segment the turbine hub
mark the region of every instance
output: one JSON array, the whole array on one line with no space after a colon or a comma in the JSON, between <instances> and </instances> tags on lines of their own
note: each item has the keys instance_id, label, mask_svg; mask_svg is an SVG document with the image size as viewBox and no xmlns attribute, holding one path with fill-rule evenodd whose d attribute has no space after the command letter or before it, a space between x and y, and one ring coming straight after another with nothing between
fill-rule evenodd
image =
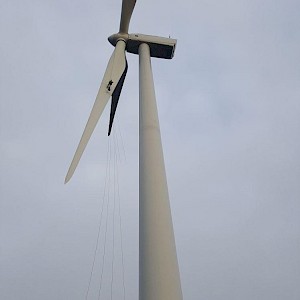
<instances>
[{"instance_id":1,"label":"turbine hub","mask_svg":"<svg viewBox=\"0 0 300 300\"><path fill-rule=\"evenodd\" d=\"M121 32L114 34L108 37L108 41L114 46L116 46L116 45L119 40L123 40L126 44L129 37L129 35L125 33L119 33Z\"/></svg>"}]
</instances>

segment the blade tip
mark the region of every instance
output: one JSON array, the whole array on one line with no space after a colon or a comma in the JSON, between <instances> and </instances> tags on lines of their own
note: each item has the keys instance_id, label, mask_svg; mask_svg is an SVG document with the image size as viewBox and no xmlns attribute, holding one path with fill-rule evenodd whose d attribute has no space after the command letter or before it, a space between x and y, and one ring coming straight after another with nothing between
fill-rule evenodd
<instances>
[{"instance_id":1,"label":"blade tip","mask_svg":"<svg viewBox=\"0 0 300 300\"><path fill-rule=\"evenodd\" d=\"M67 184L69 181L71 177L71 176L68 175L65 177L64 184Z\"/></svg>"}]
</instances>

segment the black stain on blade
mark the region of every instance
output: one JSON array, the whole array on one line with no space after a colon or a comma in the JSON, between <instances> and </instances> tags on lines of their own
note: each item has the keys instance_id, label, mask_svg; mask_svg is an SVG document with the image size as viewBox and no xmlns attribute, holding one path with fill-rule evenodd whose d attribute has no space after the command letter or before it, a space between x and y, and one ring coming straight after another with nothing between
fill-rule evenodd
<instances>
[{"instance_id":1,"label":"black stain on blade","mask_svg":"<svg viewBox=\"0 0 300 300\"><path fill-rule=\"evenodd\" d=\"M118 103L122 88L124 83L128 68L128 64L126 59L126 64L125 69L112 95L111 108L110 115L109 128L108 132L108 136L110 135L114 118Z\"/></svg>"}]
</instances>

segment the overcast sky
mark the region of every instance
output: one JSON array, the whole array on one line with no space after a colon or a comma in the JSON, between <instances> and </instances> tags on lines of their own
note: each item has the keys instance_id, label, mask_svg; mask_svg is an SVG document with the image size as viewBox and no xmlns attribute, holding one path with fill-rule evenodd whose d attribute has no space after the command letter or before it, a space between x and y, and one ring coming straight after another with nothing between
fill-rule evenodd
<instances>
[{"instance_id":1,"label":"overcast sky","mask_svg":"<svg viewBox=\"0 0 300 300\"><path fill-rule=\"evenodd\" d=\"M178 38L174 60L152 60L176 240L184 300L228 300L300 300L300 4L299 0L224 0L187 1L137 0L129 31ZM118 31L121 1L87 0L35 1L2 0L0 6L0 154L0 300L85 299L96 242L102 204L107 179L108 150L118 151L118 181L122 221L126 298L138 300L138 56L127 54L129 68L119 104L113 138L107 139L109 107L105 111L71 181L64 186L64 178L88 117L113 47L107 41L108 36ZM113 201L107 207L108 233L102 299L109 299L110 288L113 226L111 222ZM114 298L123 299L120 236L115 228ZM103 234L102 230L88 299L97 299L103 253ZM119 218L116 209L115 220L117 229Z\"/></svg>"}]
</instances>

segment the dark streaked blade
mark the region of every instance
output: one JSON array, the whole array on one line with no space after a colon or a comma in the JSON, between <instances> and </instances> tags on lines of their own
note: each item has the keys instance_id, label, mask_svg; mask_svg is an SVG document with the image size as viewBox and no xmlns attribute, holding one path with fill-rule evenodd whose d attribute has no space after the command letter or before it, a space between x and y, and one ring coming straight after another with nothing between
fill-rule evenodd
<instances>
[{"instance_id":1,"label":"dark streaked blade","mask_svg":"<svg viewBox=\"0 0 300 300\"><path fill-rule=\"evenodd\" d=\"M112 95L110 118L109 125L108 136L110 135L114 118L118 103L119 99L122 89L124 83L128 68L128 64L126 59L126 66L124 71Z\"/></svg>"},{"instance_id":2,"label":"dark streaked blade","mask_svg":"<svg viewBox=\"0 0 300 300\"><path fill-rule=\"evenodd\" d=\"M136 0L123 0L122 5L121 17L120 24L119 32L124 33L128 33L128 31L129 25L133 10L135 6Z\"/></svg>"}]
</instances>

